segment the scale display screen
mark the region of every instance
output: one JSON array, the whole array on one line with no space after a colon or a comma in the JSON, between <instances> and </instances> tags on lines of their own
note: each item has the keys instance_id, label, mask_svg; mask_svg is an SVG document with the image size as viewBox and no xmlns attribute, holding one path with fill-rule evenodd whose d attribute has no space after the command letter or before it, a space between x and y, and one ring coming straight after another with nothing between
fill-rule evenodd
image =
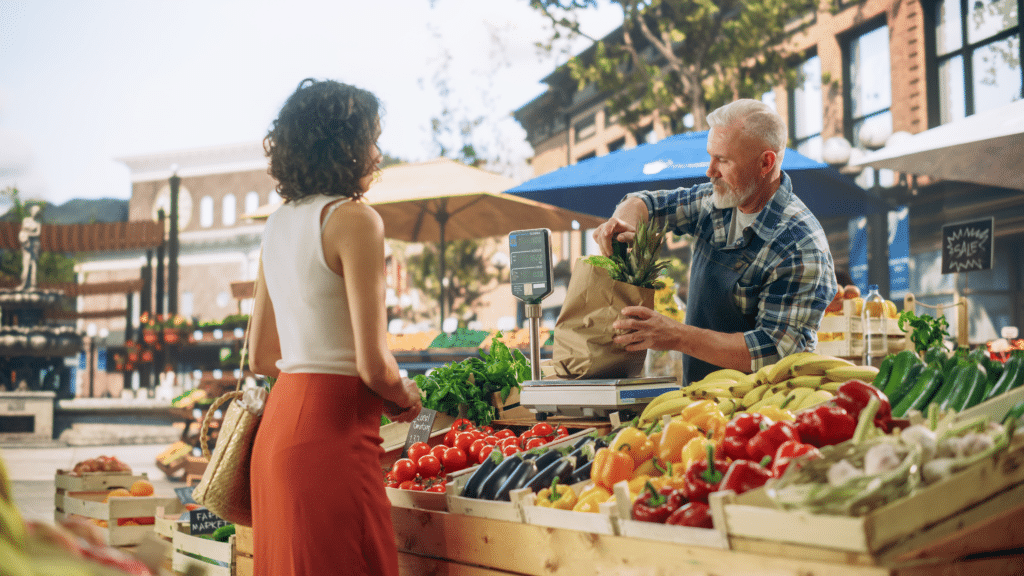
<instances>
[{"instance_id":1,"label":"scale display screen","mask_svg":"<svg viewBox=\"0 0 1024 576\"><path fill-rule=\"evenodd\" d=\"M550 246L550 231L546 229L534 229L513 232L509 234L510 263L510 277L513 295L528 304L538 303L553 291Z\"/></svg>"}]
</instances>

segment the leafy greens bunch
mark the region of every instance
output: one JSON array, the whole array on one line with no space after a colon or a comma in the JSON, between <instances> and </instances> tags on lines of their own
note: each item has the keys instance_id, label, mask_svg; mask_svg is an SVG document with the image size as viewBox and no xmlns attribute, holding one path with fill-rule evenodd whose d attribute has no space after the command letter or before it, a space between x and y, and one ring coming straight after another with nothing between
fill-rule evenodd
<instances>
[{"instance_id":1,"label":"leafy greens bunch","mask_svg":"<svg viewBox=\"0 0 1024 576\"><path fill-rule=\"evenodd\" d=\"M899 329L905 331L911 330L910 335L911 340L914 344L916 351L920 353L934 346L942 346L945 339L949 337L947 330L949 326L948 322L944 316L934 318L926 314L918 316L911 310L906 310L900 313L897 325Z\"/></svg>"},{"instance_id":2,"label":"leafy greens bunch","mask_svg":"<svg viewBox=\"0 0 1024 576\"><path fill-rule=\"evenodd\" d=\"M598 255L589 257L585 260L592 265L606 269L614 280L645 288L660 289L663 284L658 275L669 265L669 260L657 260L667 232L667 226L658 231L651 222L642 222L638 224L632 250L628 250L625 243L613 241L613 255L609 257Z\"/></svg>"},{"instance_id":3,"label":"leafy greens bunch","mask_svg":"<svg viewBox=\"0 0 1024 576\"><path fill-rule=\"evenodd\" d=\"M414 378L423 396L423 406L458 417L460 413L460 407L465 406L464 416L479 426L489 424L495 417L496 409L492 402L493 395L497 392L503 402L507 399L513 388L520 388L520 384L531 376L530 364L520 350L510 350L501 340L499 331L492 340L489 353L481 349L478 358L469 358L457 363L450 363L434 369L429 375L418 375Z\"/></svg>"}]
</instances>

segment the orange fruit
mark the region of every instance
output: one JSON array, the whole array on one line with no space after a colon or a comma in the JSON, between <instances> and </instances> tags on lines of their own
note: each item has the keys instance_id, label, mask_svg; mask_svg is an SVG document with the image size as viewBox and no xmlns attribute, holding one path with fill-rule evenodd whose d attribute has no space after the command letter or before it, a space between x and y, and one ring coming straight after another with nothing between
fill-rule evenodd
<instances>
[{"instance_id":1,"label":"orange fruit","mask_svg":"<svg viewBox=\"0 0 1024 576\"><path fill-rule=\"evenodd\" d=\"M108 502L110 497L128 497L133 495L128 489L122 488L116 488L109 491L107 495L103 501L104 503Z\"/></svg>"},{"instance_id":2,"label":"orange fruit","mask_svg":"<svg viewBox=\"0 0 1024 576\"><path fill-rule=\"evenodd\" d=\"M146 480L142 480L140 479L131 485L130 495L138 497L146 496L150 496L154 494L154 488L152 484Z\"/></svg>"},{"instance_id":3,"label":"orange fruit","mask_svg":"<svg viewBox=\"0 0 1024 576\"><path fill-rule=\"evenodd\" d=\"M899 317L899 313L895 303L890 300L886 300L884 304L885 311L888 317L895 319Z\"/></svg>"},{"instance_id":4,"label":"orange fruit","mask_svg":"<svg viewBox=\"0 0 1024 576\"><path fill-rule=\"evenodd\" d=\"M860 297L861 295L860 289L855 285L847 285L840 291L843 295L845 299L850 299Z\"/></svg>"}]
</instances>

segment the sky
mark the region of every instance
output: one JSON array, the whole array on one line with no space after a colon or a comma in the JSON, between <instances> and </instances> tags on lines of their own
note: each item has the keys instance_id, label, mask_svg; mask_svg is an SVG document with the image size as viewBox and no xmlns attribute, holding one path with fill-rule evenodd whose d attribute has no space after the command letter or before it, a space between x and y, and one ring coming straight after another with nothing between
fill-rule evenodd
<instances>
[{"instance_id":1,"label":"sky","mask_svg":"<svg viewBox=\"0 0 1024 576\"><path fill-rule=\"evenodd\" d=\"M542 79L590 42L581 38L553 53L538 51L534 44L550 39L550 25L522 0L0 0L0 190L16 186L24 199L62 204L74 198L130 198L129 170L117 158L261 140L284 101L304 77L331 78L373 91L384 105L382 150L407 161L427 160L439 155L431 137L431 120L446 107L455 111L455 119L484 117L478 141L484 157L501 157L518 180L529 177L524 160L532 154L523 130L510 114L546 90ZM621 11L603 1L598 9L581 13L581 23L591 36L601 37L621 24ZM436 79L444 79L449 96L442 98Z\"/></svg>"}]
</instances>

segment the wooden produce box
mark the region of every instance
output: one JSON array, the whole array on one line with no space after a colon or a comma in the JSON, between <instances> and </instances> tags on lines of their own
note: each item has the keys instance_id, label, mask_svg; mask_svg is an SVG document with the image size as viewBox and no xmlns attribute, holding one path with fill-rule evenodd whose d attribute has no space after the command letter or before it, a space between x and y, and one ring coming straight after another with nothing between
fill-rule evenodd
<instances>
[{"instance_id":1,"label":"wooden produce box","mask_svg":"<svg viewBox=\"0 0 1024 576\"><path fill-rule=\"evenodd\" d=\"M76 515L107 523L105 527L101 526L107 544L113 546L130 546L140 544L148 533L154 532L157 507L163 507L164 511L171 513L176 511L180 514L184 509L176 498L150 496L146 497L112 497L106 502L102 501L108 497L108 491L78 491L65 494L65 512L68 516ZM136 525L119 525L118 520L125 519L153 518L152 523Z\"/></svg>"},{"instance_id":2,"label":"wooden produce box","mask_svg":"<svg viewBox=\"0 0 1024 576\"><path fill-rule=\"evenodd\" d=\"M863 322L861 316L855 313L855 305L852 299L844 300L844 308L842 314L827 314L823 316L818 331L818 344L815 351L817 354L847 358L862 358L864 350L864 337ZM886 317L886 328L888 353L894 353L906 349L914 349L905 332L898 329L898 318ZM881 337L877 336L875 340L877 347L881 347Z\"/></svg>"},{"instance_id":3,"label":"wooden produce box","mask_svg":"<svg viewBox=\"0 0 1024 576\"><path fill-rule=\"evenodd\" d=\"M254 572L254 545L252 528L238 525L236 525L236 531L234 543L235 554L234 561L235 576L253 576Z\"/></svg>"},{"instance_id":4,"label":"wooden produce box","mask_svg":"<svg viewBox=\"0 0 1024 576\"><path fill-rule=\"evenodd\" d=\"M234 551L236 536L232 535L227 542L221 542L206 538L191 535L183 531L177 530L173 536L173 547L172 568L175 573L185 573L189 570L189 566L194 564L198 566L206 576L233 576L235 555Z\"/></svg>"},{"instance_id":5,"label":"wooden produce box","mask_svg":"<svg viewBox=\"0 0 1024 576\"><path fill-rule=\"evenodd\" d=\"M620 536L639 538L710 548L729 549L729 538L724 526L725 522L717 522L714 529L670 525L648 522L637 521L632 519L632 505L626 480L614 485L615 500L613 518L616 528L616 534ZM716 504L721 510L722 503Z\"/></svg>"},{"instance_id":6,"label":"wooden produce box","mask_svg":"<svg viewBox=\"0 0 1024 576\"><path fill-rule=\"evenodd\" d=\"M940 482L922 488L918 492L858 517L823 515L802 511L789 511L776 508L763 488L725 500L724 521L734 550L763 551L767 542L770 549L784 548L796 557L817 558L829 550L868 564L884 563L956 533L974 524L985 522L1024 502L1024 442L1016 441L1010 447L991 458L977 463Z\"/></svg>"},{"instance_id":7,"label":"wooden produce box","mask_svg":"<svg viewBox=\"0 0 1024 576\"><path fill-rule=\"evenodd\" d=\"M527 524L561 529L576 530L598 534L612 535L617 534L616 525L611 514L602 513L579 512L536 506L537 495L531 491L526 489L515 491L512 495L521 507L523 520ZM578 494L591 482L587 481L572 485L573 490Z\"/></svg>"},{"instance_id":8,"label":"wooden produce box","mask_svg":"<svg viewBox=\"0 0 1024 576\"><path fill-rule=\"evenodd\" d=\"M959 413L953 419L953 423L966 421L981 416L987 417L993 422L1001 423L1009 410L1018 404L1024 401L1024 387L1018 387L996 397L989 399Z\"/></svg>"},{"instance_id":9,"label":"wooden produce box","mask_svg":"<svg viewBox=\"0 0 1024 576\"><path fill-rule=\"evenodd\" d=\"M68 492L95 491L108 491L115 488L129 489L138 480L149 480L146 473L135 475L128 472L92 472L77 474L73 474L63 470L57 470L55 477L55 521L59 521L67 517L65 506L65 497Z\"/></svg>"},{"instance_id":10,"label":"wooden produce box","mask_svg":"<svg viewBox=\"0 0 1024 576\"><path fill-rule=\"evenodd\" d=\"M409 431L410 423L399 423L393 422L380 427L380 434L383 441L382 446L385 452L381 457L381 468L388 471L401 456ZM444 436L450 429L456 418L447 414L439 412L434 419L428 444L434 446L443 443Z\"/></svg>"}]
</instances>

